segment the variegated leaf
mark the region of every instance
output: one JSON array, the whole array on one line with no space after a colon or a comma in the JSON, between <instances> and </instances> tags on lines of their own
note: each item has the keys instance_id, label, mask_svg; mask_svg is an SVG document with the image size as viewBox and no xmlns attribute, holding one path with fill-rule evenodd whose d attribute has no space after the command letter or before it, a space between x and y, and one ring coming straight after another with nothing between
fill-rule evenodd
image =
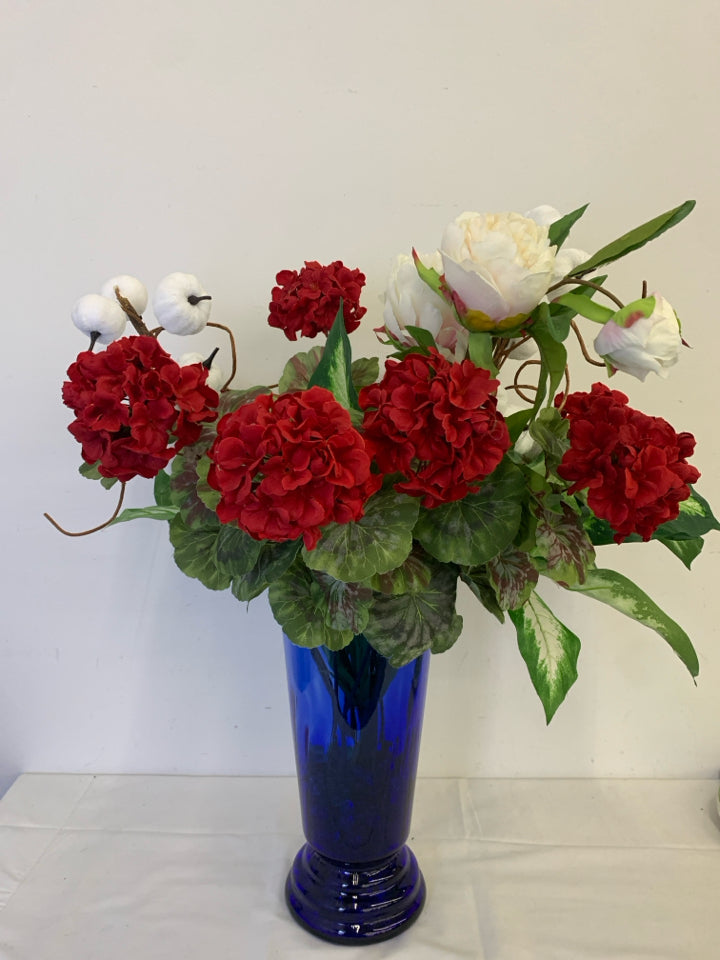
<instances>
[{"instance_id":1,"label":"variegated leaf","mask_svg":"<svg viewBox=\"0 0 720 960\"><path fill-rule=\"evenodd\" d=\"M539 575L536 567L527 553L518 550L511 546L487 563L487 569L490 582L494 589L501 610L511 610L521 607L530 596L538 582Z\"/></svg>"},{"instance_id":2,"label":"variegated leaf","mask_svg":"<svg viewBox=\"0 0 720 960\"><path fill-rule=\"evenodd\" d=\"M587 571L595 562L595 552L591 542L583 526L582 518L563 502L559 513L551 512L540 507L536 510L537 524L535 532L536 546L533 552L533 556L543 561L546 566L544 571L548 576L564 585L570 585L585 582Z\"/></svg>"}]
</instances>

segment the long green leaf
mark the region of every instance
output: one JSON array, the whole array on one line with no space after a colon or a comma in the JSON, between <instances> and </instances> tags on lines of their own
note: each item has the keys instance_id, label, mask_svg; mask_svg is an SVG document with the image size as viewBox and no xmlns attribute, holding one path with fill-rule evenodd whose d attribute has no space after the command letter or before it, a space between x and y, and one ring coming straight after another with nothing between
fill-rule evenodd
<instances>
[{"instance_id":1,"label":"long green leaf","mask_svg":"<svg viewBox=\"0 0 720 960\"><path fill-rule=\"evenodd\" d=\"M600 266L617 260L632 251L640 248L683 220L693 209L696 201L692 200L684 203L628 232L602 248L588 260L574 268L569 274L573 276L582 275Z\"/></svg>"},{"instance_id":2,"label":"long green leaf","mask_svg":"<svg viewBox=\"0 0 720 960\"><path fill-rule=\"evenodd\" d=\"M589 204L587 203L552 223L549 228L549 237L550 243L555 245L558 249L563 245L569 234L572 227L584 214Z\"/></svg>"},{"instance_id":3,"label":"long green leaf","mask_svg":"<svg viewBox=\"0 0 720 960\"><path fill-rule=\"evenodd\" d=\"M577 636L559 621L537 594L533 593L524 605L518 609L509 611L509 616L516 629L519 648L528 668L533 685L543 705L548 724L577 677L577 662L580 649L580 642Z\"/></svg>"},{"instance_id":4,"label":"long green leaf","mask_svg":"<svg viewBox=\"0 0 720 960\"><path fill-rule=\"evenodd\" d=\"M153 505L148 507L138 508L126 508L112 521L112 525L132 520L145 518L154 520L169 521L175 517L179 509L177 506L165 506Z\"/></svg>"},{"instance_id":5,"label":"long green leaf","mask_svg":"<svg viewBox=\"0 0 720 960\"><path fill-rule=\"evenodd\" d=\"M666 640L685 665L693 677L698 676L699 666L696 652L689 638L683 629L657 606L653 600L633 582L617 572L607 569L596 569L588 572L584 584L569 584L569 590L580 593L613 607L628 617L637 621L653 630Z\"/></svg>"},{"instance_id":6,"label":"long green leaf","mask_svg":"<svg viewBox=\"0 0 720 960\"><path fill-rule=\"evenodd\" d=\"M608 322L615 312L615 311L596 302L588 297L575 293L568 293L556 299L553 303L568 307L576 313L592 321L602 324Z\"/></svg>"},{"instance_id":7,"label":"long green leaf","mask_svg":"<svg viewBox=\"0 0 720 960\"><path fill-rule=\"evenodd\" d=\"M323 354L317 367L310 378L308 386L320 386L330 390L338 402L348 409L358 409L358 395L352 380L352 369L351 348L343 317L342 301L333 325L329 333Z\"/></svg>"}]
</instances>

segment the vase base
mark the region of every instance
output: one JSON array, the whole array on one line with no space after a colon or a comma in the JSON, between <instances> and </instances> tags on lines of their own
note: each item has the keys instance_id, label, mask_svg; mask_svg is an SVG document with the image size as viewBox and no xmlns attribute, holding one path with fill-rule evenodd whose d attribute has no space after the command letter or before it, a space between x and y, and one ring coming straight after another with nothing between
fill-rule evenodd
<instances>
[{"instance_id":1,"label":"vase base","mask_svg":"<svg viewBox=\"0 0 720 960\"><path fill-rule=\"evenodd\" d=\"M309 844L305 844L298 853L288 876L285 889L286 902L295 920L312 934L328 941L353 945L378 942L399 935L417 919L424 904L426 891L423 877L414 854L406 845L387 859L371 864L346 864L327 859Z\"/></svg>"}]
</instances>

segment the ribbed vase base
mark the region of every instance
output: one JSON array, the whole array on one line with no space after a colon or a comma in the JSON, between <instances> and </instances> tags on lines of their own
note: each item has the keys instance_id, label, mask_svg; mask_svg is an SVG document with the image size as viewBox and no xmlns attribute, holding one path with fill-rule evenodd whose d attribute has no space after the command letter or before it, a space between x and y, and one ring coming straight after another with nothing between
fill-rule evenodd
<instances>
[{"instance_id":1,"label":"ribbed vase base","mask_svg":"<svg viewBox=\"0 0 720 960\"><path fill-rule=\"evenodd\" d=\"M386 860L370 864L355 865L328 860L306 843L297 854L287 879L285 890L286 900L291 913L298 923L314 935L329 941L353 945L378 942L399 935L417 919L423 907L425 898L425 883L414 854L406 845Z\"/></svg>"}]
</instances>

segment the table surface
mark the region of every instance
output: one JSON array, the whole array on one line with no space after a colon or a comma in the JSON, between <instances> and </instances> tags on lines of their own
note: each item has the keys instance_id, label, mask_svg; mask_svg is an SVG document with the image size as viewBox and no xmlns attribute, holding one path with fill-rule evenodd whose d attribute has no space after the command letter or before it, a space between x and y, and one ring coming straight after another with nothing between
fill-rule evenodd
<instances>
[{"instance_id":1,"label":"table surface","mask_svg":"<svg viewBox=\"0 0 720 960\"><path fill-rule=\"evenodd\" d=\"M337 947L316 939L297 927L287 914L281 891L289 864L302 839L294 778L261 778L28 774L19 778L0 802L0 957L5 960L268 960L342 957L490 960L716 960L720 955L720 827L716 806L717 784L709 780L556 780L424 779L418 780L411 843L426 877L429 901L417 923L398 939L369 947Z\"/></svg>"}]
</instances>

